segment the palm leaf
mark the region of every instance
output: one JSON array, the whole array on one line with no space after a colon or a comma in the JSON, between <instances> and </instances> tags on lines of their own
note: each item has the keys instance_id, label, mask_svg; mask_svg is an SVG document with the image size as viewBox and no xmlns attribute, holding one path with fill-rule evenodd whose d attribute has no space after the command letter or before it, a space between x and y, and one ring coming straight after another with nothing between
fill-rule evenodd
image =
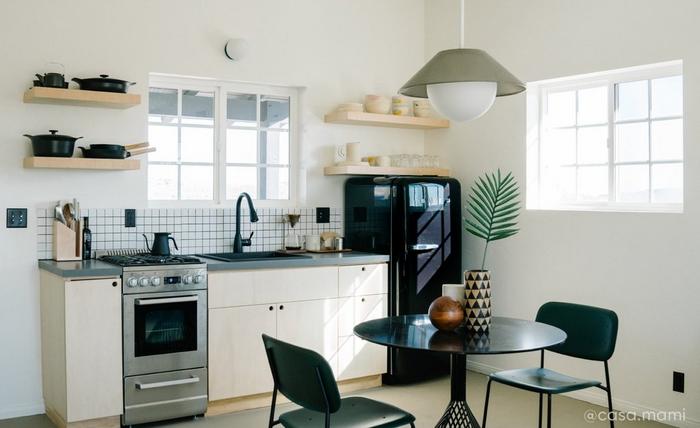
<instances>
[{"instance_id":1,"label":"palm leaf","mask_svg":"<svg viewBox=\"0 0 700 428\"><path fill-rule=\"evenodd\" d=\"M465 218L464 226L466 231L486 241L486 247L484 251L484 262L489 242L504 239L514 235L519 231L516 220L519 214L520 203L518 199L520 195L517 182L511 172L503 175L500 170L478 177L471 189L466 208L469 218Z\"/></svg>"}]
</instances>

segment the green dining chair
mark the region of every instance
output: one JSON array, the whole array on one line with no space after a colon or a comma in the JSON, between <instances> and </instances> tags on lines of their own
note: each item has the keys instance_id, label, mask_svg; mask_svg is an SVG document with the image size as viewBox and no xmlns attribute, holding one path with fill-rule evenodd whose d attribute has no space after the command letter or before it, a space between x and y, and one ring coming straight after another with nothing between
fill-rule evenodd
<instances>
[{"instance_id":1,"label":"green dining chair","mask_svg":"<svg viewBox=\"0 0 700 428\"><path fill-rule=\"evenodd\" d=\"M583 359L604 362L605 386L599 381L574 378L545 368L544 363L545 350L541 350L540 367L502 371L491 374L488 381L482 428L486 428L491 383L495 382L534 392L539 393L539 427L542 428L543 395L547 395L547 427L551 428L551 401L552 395L565 393L593 387L606 391L609 411L613 410L608 361L614 353L618 329L618 318L615 312L606 309L569 303L549 302L540 307L536 317L536 321L560 328L568 335L566 341L547 350L568 356ZM610 427L614 428L614 419L610 418Z\"/></svg>"},{"instance_id":2,"label":"green dining chair","mask_svg":"<svg viewBox=\"0 0 700 428\"><path fill-rule=\"evenodd\" d=\"M408 425L414 427L415 416L392 405L361 397L350 397L341 399L333 373L325 358L313 351L278 340L263 334L262 337L273 377L274 385L268 428L281 424L284 428L349 427L364 427L390 428ZM277 391L302 408L281 414L278 420L274 420Z\"/></svg>"}]
</instances>

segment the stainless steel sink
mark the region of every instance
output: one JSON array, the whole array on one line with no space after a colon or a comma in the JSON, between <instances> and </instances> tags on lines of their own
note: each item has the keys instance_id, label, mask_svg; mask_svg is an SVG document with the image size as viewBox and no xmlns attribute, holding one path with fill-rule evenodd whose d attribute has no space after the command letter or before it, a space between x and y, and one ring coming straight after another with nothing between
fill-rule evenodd
<instances>
[{"instance_id":1,"label":"stainless steel sink","mask_svg":"<svg viewBox=\"0 0 700 428\"><path fill-rule=\"evenodd\" d=\"M310 257L302 254L289 254L272 251L265 252L255 252L233 253L220 253L196 254L196 256L207 258L215 260L228 262L247 261L277 260L282 259L299 259L308 258Z\"/></svg>"}]
</instances>

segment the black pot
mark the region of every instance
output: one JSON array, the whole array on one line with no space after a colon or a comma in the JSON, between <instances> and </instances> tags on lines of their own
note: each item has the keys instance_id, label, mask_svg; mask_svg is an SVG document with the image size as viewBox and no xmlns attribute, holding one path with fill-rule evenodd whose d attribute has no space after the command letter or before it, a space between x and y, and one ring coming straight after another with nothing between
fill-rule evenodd
<instances>
[{"instance_id":1,"label":"black pot","mask_svg":"<svg viewBox=\"0 0 700 428\"><path fill-rule=\"evenodd\" d=\"M24 136L30 139L32 143L33 152L34 156L45 157L72 157L75 145L75 141L83 137L75 137L57 134L58 130L49 130L50 134L44 134L32 136L24 133Z\"/></svg>"},{"instance_id":2,"label":"black pot","mask_svg":"<svg viewBox=\"0 0 700 428\"><path fill-rule=\"evenodd\" d=\"M59 73L45 73L43 76L39 74L35 74L35 75L40 83L40 86L46 87L61 88L67 87L65 80L64 75Z\"/></svg>"},{"instance_id":3,"label":"black pot","mask_svg":"<svg viewBox=\"0 0 700 428\"><path fill-rule=\"evenodd\" d=\"M100 144L99 144L89 146L91 148L79 147L82 152L85 158L93 158L116 159L124 159L130 156L130 153L123 148L125 147L120 145Z\"/></svg>"},{"instance_id":4,"label":"black pot","mask_svg":"<svg viewBox=\"0 0 700 428\"><path fill-rule=\"evenodd\" d=\"M88 79L73 78L72 81L77 82L81 90L86 90L121 93L126 93L129 87L135 84L135 82L130 82L122 80L110 78L108 75L103 74L98 78L86 78Z\"/></svg>"}]
</instances>

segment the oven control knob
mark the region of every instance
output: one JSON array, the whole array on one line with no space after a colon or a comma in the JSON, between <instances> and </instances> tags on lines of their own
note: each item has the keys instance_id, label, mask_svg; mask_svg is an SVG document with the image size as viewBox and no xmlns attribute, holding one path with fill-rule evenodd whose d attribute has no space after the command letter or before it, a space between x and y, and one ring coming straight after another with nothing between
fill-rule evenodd
<instances>
[{"instance_id":1,"label":"oven control knob","mask_svg":"<svg viewBox=\"0 0 700 428\"><path fill-rule=\"evenodd\" d=\"M142 278L139 278L139 286L144 287L148 286L150 282L149 278L144 277L140 277Z\"/></svg>"},{"instance_id":2,"label":"oven control knob","mask_svg":"<svg viewBox=\"0 0 700 428\"><path fill-rule=\"evenodd\" d=\"M151 285L155 287L160 285L161 283L161 279L158 277L152 277L151 280Z\"/></svg>"},{"instance_id":3,"label":"oven control knob","mask_svg":"<svg viewBox=\"0 0 700 428\"><path fill-rule=\"evenodd\" d=\"M137 286L138 284L138 280L135 278L129 278L127 281L127 286L132 288Z\"/></svg>"},{"instance_id":4,"label":"oven control knob","mask_svg":"<svg viewBox=\"0 0 700 428\"><path fill-rule=\"evenodd\" d=\"M183 277L183 282L184 284L188 284L192 283L193 279L192 275L191 275L188 274Z\"/></svg>"},{"instance_id":5,"label":"oven control knob","mask_svg":"<svg viewBox=\"0 0 700 428\"><path fill-rule=\"evenodd\" d=\"M199 274L194 277L194 283L197 284L201 283L204 279L203 275L199 275Z\"/></svg>"}]
</instances>

